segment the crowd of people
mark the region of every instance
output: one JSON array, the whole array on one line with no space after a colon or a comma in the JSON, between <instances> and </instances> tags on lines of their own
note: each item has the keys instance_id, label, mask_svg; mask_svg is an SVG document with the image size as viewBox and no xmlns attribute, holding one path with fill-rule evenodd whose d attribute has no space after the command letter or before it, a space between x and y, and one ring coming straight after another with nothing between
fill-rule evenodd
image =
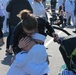
<instances>
[{"instance_id":1,"label":"crowd of people","mask_svg":"<svg viewBox=\"0 0 76 75\"><path fill-rule=\"evenodd\" d=\"M48 63L49 63L48 57L46 51L46 49L44 45L45 40L47 35L48 35L53 38L55 42L59 42L59 37L57 33L54 30L48 21L47 10L48 9L46 5L46 0L4 0L6 1L2 0L0 2L0 45L1 47L4 43L3 37L3 33L9 32L8 33L6 44L6 52L10 54L14 53L14 57L12 59L12 64L6 75L13 75L14 72L14 75L48 75L49 69ZM76 18L75 1L73 0L51 0L50 3L50 9L52 13L51 14L52 18L51 20L51 24L53 23L54 17L58 14L60 22L59 24L63 24L64 21L66 27L67 26L68 26L71 19L72 17L72 26L74 26L76 28ZM58 11L59 9L58 13L54 13L56 12L56 5L58 1ZM75 30L74 32L76 32L76 29Z\"/></svg>"}]
</instances>

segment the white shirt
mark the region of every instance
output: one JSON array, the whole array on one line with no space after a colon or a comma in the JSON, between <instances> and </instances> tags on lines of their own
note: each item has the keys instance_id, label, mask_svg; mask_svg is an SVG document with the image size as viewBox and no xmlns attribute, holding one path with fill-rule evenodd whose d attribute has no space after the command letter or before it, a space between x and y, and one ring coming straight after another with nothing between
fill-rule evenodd
<instances>
[{"instance_id":1,"label":"white shirt","mask_svg":"<svg viewBox=\"0 0 76 75\"><path fill-rule=\"evenodd\" d=\"M46 17L45 12L46 14L46 11L43 4L41 3L43 2L38 3L38 2L31 0L33 1L28 0L33 10L33 14L37 17ZM32 2L32 3L31 4L31 2Z\"/></svg>"},{"instance_id":2,"label":"white shirt","mask_svg":"<svg viewBox=\"0 0 76 75\"><path fill-rule=\"evenodd\" d=\"M30 72L30 75L40 75L41 74L42 75L46 73L48 73L49 69L48 65L46 61L47 57L46 48L42 45L36 44L38 45L34 45L28 53L26 55L25 50L23 53L23 51L17 54L15 60L13 64L15 64L16 67L22 68L25 72L29 74Z\"/></svg>"},{"instance_id":3,"label":"white shirt","mask_svg":"<svg viewBox=\"0 0 76 75\"><path fill-rule=\"evenodd\" d=\"M8 18L9 17L9 13L6 11L6 7L9 1L10 0L0 0L0 1L3 6L3 10L5 14L5 17Z\"/></svg>"},{"instance_id":4,"label":"white shirt","mask_svg":"<svg viewBox=\"0 0 76 75\"><path fill-rule=\"evenodd\" d=\"M4 13L2 4L0 2L0 16L4 16Z\"/></svg>"}]
</instances>

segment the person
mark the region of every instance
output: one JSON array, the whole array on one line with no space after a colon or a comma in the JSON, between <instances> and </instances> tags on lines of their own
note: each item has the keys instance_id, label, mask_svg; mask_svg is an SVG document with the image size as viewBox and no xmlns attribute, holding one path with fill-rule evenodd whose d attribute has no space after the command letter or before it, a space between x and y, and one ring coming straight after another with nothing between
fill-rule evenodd
<instances>
[{"instance_id":1,"label":"person","mask_svg":"<svg viewBox=\"0 0 76 75\"><path fill-rule=\"evenodd\" d=\"M50 2L51 6L51 10L54 9L56 9L56 6L57 0L51 0Z\"/></svg>"},{"instance_id":2,"label":"person","mask_svg":"<svg viewBox=\"0 0 76 75\"><path fill-rule=\"evenodd\" d=\"M60 25L61 23L63 28L64 27L66 26L66 19L65 12L63 10L63 6L61 4L59 7L59 15Z\"/></svg>"},{"instance_id":3,"label":"person","mask_svg":"<svg viewBox=\"0 0 76 75\"><path fill-rule=\"evenodd\" d=\"M5 18L5 14L4 13L2 4L0 2L0 45L1 47L4 43L3 36L3 31L2 31L4 19Z\"/></svg>"},{"instance_id":4,"label":"person","mask_svg":"<svg viewBox=\"0 0 76 75\"><path fill-rule=\"evenodd\" d=\"M32 14L32 9L28 1L29 0L10 0L8 3L7 8L6 6L6 10L9 14L10 12L9 17L9 34L7 38L6 47L6 52L11 53L12 53L12 50L8 50L11 49L9 47L11 43L12 40L11 37L13 33L13 31L20 20L17 16L17 15L21 10L26 9L30 10Z\"/></svg>"},{"instance_id":5,"label":"person","mask_svg":"<svg viewBox=\"0 0 76 75\"><path fill-rule=\"evenodd\" d=\"M33 10L33 15L37 16L35 17L41 17L39 16L44 17L46 18L46 11L42 2L42 0L32 0L32 4L30 1L31 0L28 0Z\"/></svg>"},{"instance_id":6,"label":"person","mask_svg":"<svg viewBox=\"0 0 76 75\"><path fill-rule=\"evenodd\" d=\"M74 15L74 25L75 31L74 29L73 33L76 33L76 0L75 0L75 4Z\"/></svg>"},{"instance_id":7,"label":"person","mask_svg":"<svg viewBox=\"0 0 76 75\"><path fill-rule=\"evenodd\" d=\"M4 33L10 32L9 31L7 23L7 20L9 16L9 14L6 10L6 7L9 1L10 0L0 0L2 5L3 5L5 15L5 19L3 23L3 29Z\"/></svg>"},{"instance_id":8,"label":"person","mask_svg":"<svg viewBox=\"0 0 76 75\"><path fill-rule=\"evenodd\" d=\"M37 18L35 16L33 17L34 16L29 13L31 12L26 12L26 10L22 10L19 15L20 15L20 17L21 21L19 25L18 23L18 25L15 29L13 35L13 50L14 54L18 54L16 53L20 52L20 50L16 48L20 48L18 46L18 37L22 34L26 35L27 36L31 36L31 34L37 32L37 31L41 34L47 35L46 34L45 32L40 33L41 31L40 32L41 28L39 30L38 25L39 25L38 22ZM58 37L55 33L52 27L48 30L52 29L50 30L53 31L49 34L52 35L55 40L58 40ZM22 47L29 41L24 41L24 44L21 45ZM41 29L44 31L46 30ZM23 19L21 18L24 17ZM27 14L26 15L26 13L27 13ZM27 18L26 19L26 17L27 17Z\"/></svg>"},{"instance_id":9,"label":"person","mask_svg":"<svg viewBox=\"0 0 76 75\"><path fill-rule=\"evenodd\" d=\"M71 16L73 24L74 26L74 0L66 0L65 3L65 10L66 14L67 24L66 24L68 27L68 21L70 16ZM69 8L68 9L68 7L69 7Z\"/></svg>"},{"instance_id":10,"label":"person","mask_svg":"<svg viewBox=\"0 0 76 75\"><path fill-rule=\"evenodd\" d=\"M56 14L55 9L52 9L51 12L51 16L50 21L51 25L55 23L53 22L57 20L57 12Z\"/></svg>"},{"instance_id":11,"label":"person","mask_svg":"<svg viewBox=\"0 0 76 75\"><path fill-rule=\"evenodd\" d=\"M36 44L36 42L39 43L40 42L44 42L46 37L44 35L37 33L34 34L33 33L31 37L28 37L30 41L30 43L26 46L23 48L22 47L22 51L18 53L15 57L15 59L10 68L8 72L7 71L7 75L12 75L14 71L14 74L16 75L19 73L19 74L20 75L24 75L23 73L22 74L18 72L20 71L18 71L18 69L23 70L19 72L21 72L23 71L25 73L28 75L28 74L33 75L47 75L49 69L47 61L46 62L47 57L46 48L45 49L44 45L38 44ZM23 36L22 36L21 35L19 39L23 38L22 39L24 38L22 37L27 38Z\"/></svg>"},{"instance_id":12,"label":"person","mask_svg":"<svg viewBox=\"0 0 76 75\"><path fill-rule=\"evenodd\" d=\"M68 21L68 25L71 25L71 16L69 16ZM63 0L63 10L65 13L65 1L67 0Z\"/></svg>"},{"instance_id":13,"label":"person","mask_svg":"<svg viewBox=\"0 0 76 75\"><path fill-rule=\"evenodd\" d=\"M16 27L13 33L13 44L12 42L13 47L12 45L14 54L16 54L21 51L18 46L18 39L20 35L31 36L31 34L37 32L37 27L38 23L37 20L33 14L31 14L29 10L23 10L18 14L18 18L19 17L21 21L19 23ZM22 44L21 43L21 47L22 47L29 43L28 38L25 38L28 40L26 41ZM23 39L23 41L24 41L24 40Z\"/></svg>"},{"instance_id":14,"label":"person","mask_svg":"<svg viewBox=\"0 0 76 75\"><path fill-rule=\"evenodd\" d=\"M39 33L40 33L46 36L47 35L52 36L52 35L56 36L56 39L58 39L58 35L56 34L55 34L54 30L49 23L46 15L46 11L42 3L42 0L34 0L31 4L29 0L28 0L33 10L33 16L34 14L36 18L37 16L38 25ZM45 31L46 28L47 31ZM47 33L47 34L46 35L46 33Z\"/></svg>"}]
</instances>

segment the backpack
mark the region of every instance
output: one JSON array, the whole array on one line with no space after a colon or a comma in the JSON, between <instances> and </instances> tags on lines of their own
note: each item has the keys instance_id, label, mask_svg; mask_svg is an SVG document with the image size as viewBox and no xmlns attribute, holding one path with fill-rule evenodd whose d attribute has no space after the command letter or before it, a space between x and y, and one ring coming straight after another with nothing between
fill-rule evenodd
<instances>
[{"instance_id":1,"label":"backpack","mask_svg":"<svg viewBox=\"0 0 76 75\"><path fill-rule=\"evenodd\" d=\"M68 69L69 70L70 70L76 73L76 36L67 36L69 37L65 37L61 43L61 44L59 48L60 51L62 55L64 61Z\"/></svg>"}]
</instances>

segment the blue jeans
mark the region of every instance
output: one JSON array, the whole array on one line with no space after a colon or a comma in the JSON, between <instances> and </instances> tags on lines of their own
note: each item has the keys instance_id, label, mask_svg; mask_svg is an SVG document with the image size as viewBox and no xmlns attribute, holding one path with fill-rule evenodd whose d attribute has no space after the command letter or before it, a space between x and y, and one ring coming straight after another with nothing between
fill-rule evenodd
<instances>
[{"instance_id":1,"label":"blue jeans","mask_svg":"<svg viewBox=\"0 0 76 75\"><path fill-rule=\"evenodd\" d=\"M0 38L3 38L3 34L2 30L3 26L3 22L5 17L3 16L2 18L0 15Z\"/></svg>"}]
</instances>

